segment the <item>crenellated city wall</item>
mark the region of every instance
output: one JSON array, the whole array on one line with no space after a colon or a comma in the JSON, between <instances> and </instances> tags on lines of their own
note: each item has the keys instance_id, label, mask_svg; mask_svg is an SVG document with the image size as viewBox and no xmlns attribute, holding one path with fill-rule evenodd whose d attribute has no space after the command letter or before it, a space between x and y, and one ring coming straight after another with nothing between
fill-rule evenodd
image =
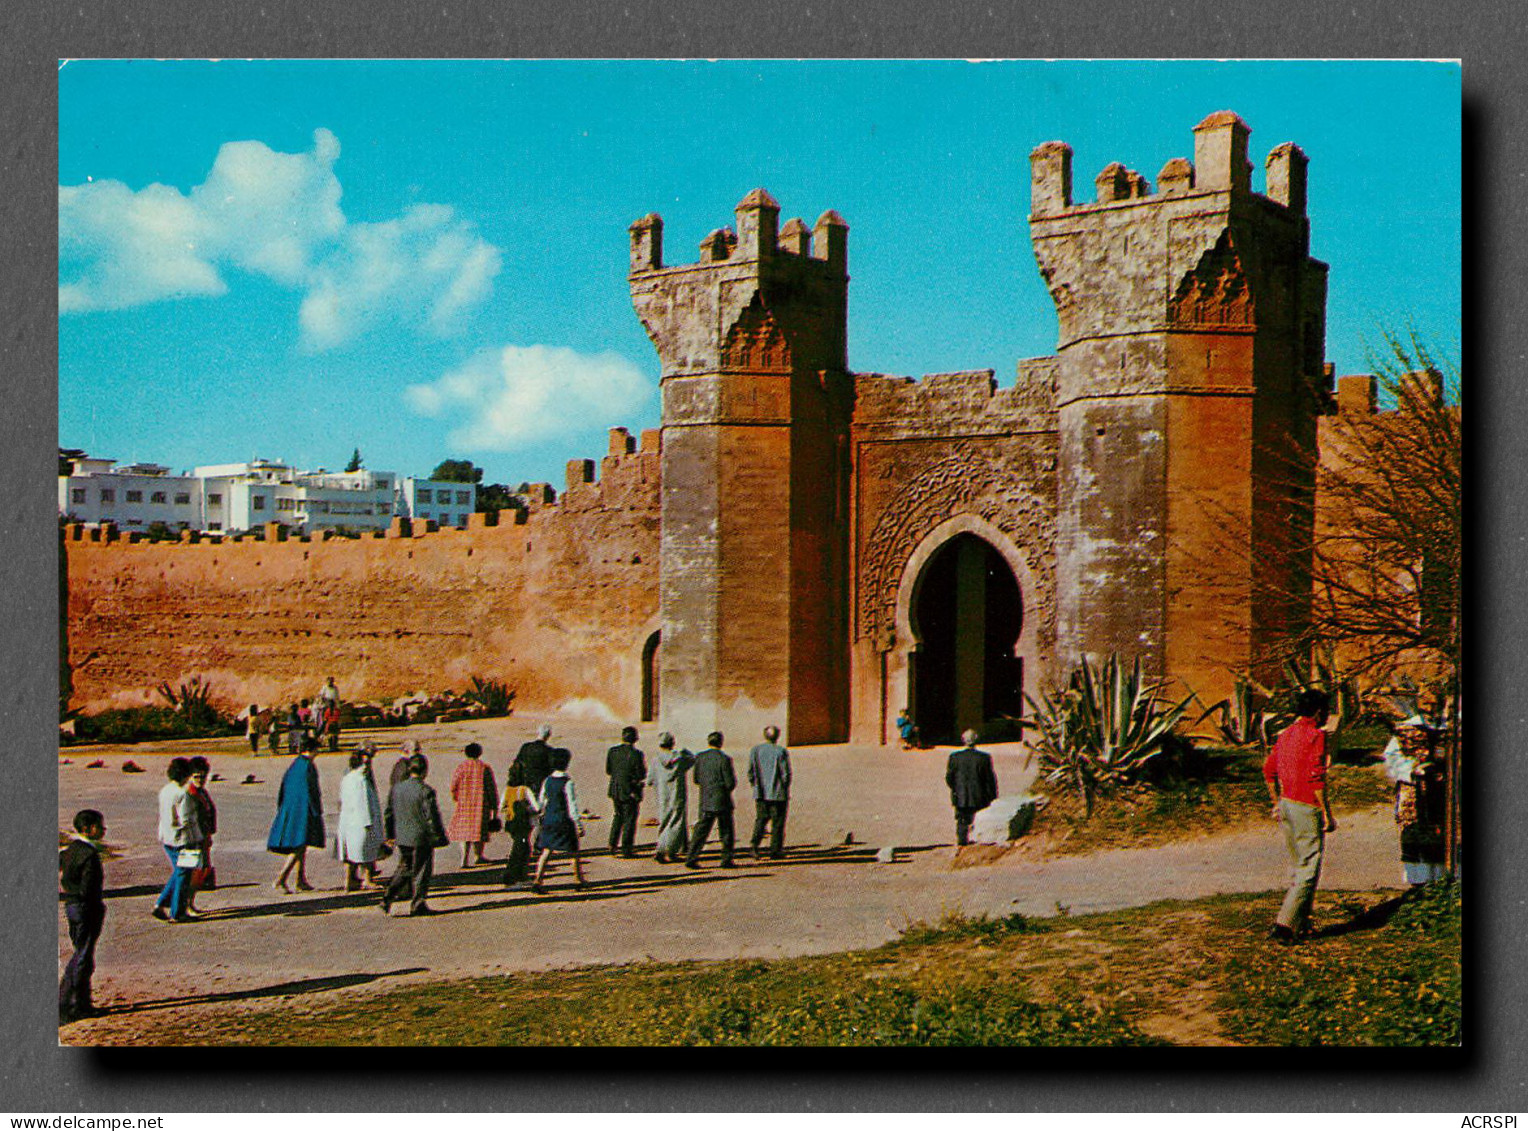
<instances>
[{"instance_id":1,"label":"crenellated city wall","mask_svg":"<svg viewBox=\"0 0 1528 1131\"><path fill-rule=\"evenodd\" d=\"M474 515L464 531L396 519L389 531L358 539L289 537L273 524L256 535L155 543L111 530L66 527L64 541L72 706L89 711L156 700L155 687L201 675L224 707L286 702L314 693L326 675L334 674L345 698L358 701L465 686L473 675L503 680L526 706L565 705L628 720L641 710L644 645L657 626L660 433L644 432L639 447L625 429L613 429L607 457L569 464L567 488L559 498L548 484L535 485L526 510Z\"/></svg>"}]
</instances>

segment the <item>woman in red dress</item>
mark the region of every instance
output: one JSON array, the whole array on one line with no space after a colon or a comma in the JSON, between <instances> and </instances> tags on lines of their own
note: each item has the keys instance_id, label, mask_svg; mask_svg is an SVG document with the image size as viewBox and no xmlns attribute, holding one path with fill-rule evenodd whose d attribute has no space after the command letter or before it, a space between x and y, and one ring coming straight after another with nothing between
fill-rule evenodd
<instances>
[{"instance_id":1,"label":"woman in red dress","mask_svg":"<svg viewBox=\"0 0 1528 1131\"><path fill-rule=\"evenodd\" d=\"M484 847L492 832L491 824L495 822L499 801L495 780L491 769L481 761L482 749L478 743L470 743L464 748L465 758L457 767L453 775L450 788L455 808L447 834L450 840L462 843L462 868L487 863L483 854Z\"/></svg>"}]
</instances>

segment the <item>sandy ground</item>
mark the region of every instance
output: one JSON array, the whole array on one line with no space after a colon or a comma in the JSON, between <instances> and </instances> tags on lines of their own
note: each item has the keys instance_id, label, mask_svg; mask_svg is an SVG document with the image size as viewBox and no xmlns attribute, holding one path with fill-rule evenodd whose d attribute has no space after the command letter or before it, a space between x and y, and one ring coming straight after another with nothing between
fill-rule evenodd
<instances>
[{"instance_id":1,"label":"sandy ground","mask_svg":"<svg viewBox=\"0 0 1528 1131\"><path fill-rule=\"evenodd\" d=\"M103 810L118 857L107 862L108 917L99 950L96 1001L116 1008L263 998L292 990L333 990L510 971L638 961L803 955L881 944L912 921L936 919L945 912L1042 915L1112 909L1165 899L1280 888L1287 882L1288 858L1273 826L1153 848L1057 858L1019 850L982 866L955 867L952 815L942 778L948 748L918 752L859 746L805 747L791 751L795 775L784 861L754 863L742 852L736 870L717 869L714 838L701 872L654 863L651 794L639 817L638 842L648 855L631 861L606 856L610 809L603 769L603 751L618 738L607 724L550 718L556 743L573 750L572 773L587 811L587 889L575 890L567 864L555 866L546 895L503 889L501 867L462 869L456 845L437 852L432 918L383 917L377 893L343 894L343 866L325 851L310 852L309 877L319 890L287 897L271 889L282 860L263 849L286 756L251 758L242 738L65 750L59 772L59 828L82 806ZM213 762L220 829L214 852L221 888L200 897L209 918L194 924L165 924L149 915L168 868L155 836L157 795L169 756L201 752ZM422 740L447 821L451 810L447 785L465 742L480 741L498 780L541 717L517 717L375 732L383 782L405 737ZM1393 825L1383 809L1349 816L1329 842L1323 887L1354 890L1394 887L1400 880ZM1005 795L1030 786L1022 747L991 745ZM317 760L332 836L345 752ZM738 791L738 840L745 848L754 814L744 781ZM490 859L503 859L508 840L498 836L487 849ZM743 778L748 743L729 745ZM894 863L877 863L881 846L897 847ZM60 914L60 962L71 952ZM120 771L129 758L145 768L141 775ZM655 734L645 730L639 745L653 750Z\"/></svg>"}]
</instances>

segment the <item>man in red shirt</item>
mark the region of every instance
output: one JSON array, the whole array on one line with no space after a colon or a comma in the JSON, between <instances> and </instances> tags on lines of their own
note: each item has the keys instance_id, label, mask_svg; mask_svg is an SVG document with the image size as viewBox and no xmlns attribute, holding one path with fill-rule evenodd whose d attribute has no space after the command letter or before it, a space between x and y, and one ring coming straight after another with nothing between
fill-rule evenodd
<instances>
[{"instance_id":1,"label":"man in red shirt","mask_svg":"<svg viewBox=\"0 0 1528 1131\"><path fill-rule=\"evenodd\" d=\"M1297 697L1297 720L1280 735L1262 768L1272 803L1272 818L1282 826L1294 869L1294 877L1269 936L1285 945L1294 944L1307 926L1319 877L1324 847L1324 834L1336 829L1326 792L1327 736L1323 728L1329 716L1329 699L1325 691L1305 690Z\"/></svg>"}]
</instances>

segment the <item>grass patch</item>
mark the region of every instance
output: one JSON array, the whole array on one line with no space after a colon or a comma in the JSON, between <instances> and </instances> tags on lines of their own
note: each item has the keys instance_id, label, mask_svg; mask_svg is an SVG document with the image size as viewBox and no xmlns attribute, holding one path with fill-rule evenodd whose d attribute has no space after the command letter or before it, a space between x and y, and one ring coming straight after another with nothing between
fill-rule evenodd
<instances>
[{"instance_id":1,"label":"grass patch","mask_svg":"<svg viewBox=\"0 0 1528 1131\"><path fill-rule=\"evenodd\" d=\"M1255 750L1212 749L1203 752L1203 769L1197 776L1173 778L1156 784L1141 784L1097 797L1092 817L1084 817L1081 798L1065 793L1051 793L1051 803L1041 814L1034 831L1049 838L1049 850L1061 854L1091 853L1102 849L1156 845L1192 836L1213 835L1267 819L1270 804L1262 775L1262 755ZM1356 754L1328 769L1328 783L1334 811L1339 815L1391 802L1394 787L1384 778L1382 766L1370 758L1359 759Z\"/></svg>"},{"instance_id":2,"label":"grass patch","mask_svg":"<svg viewBox=\"0 0 1528 1131\"><path fill-rule=\"evenodd\" d=\"M1398 902L1382 928L1373 931L1366 961L1356 968L1334 968L1320 946L1294 947L1284 961L1272 963L1238 955L1229 966L1230 985L1223 1000L1226 1030L1246 1043L1279 1045L1452 1046L1461 1041L1460 892L1453 884L1439 884Z\"/></svg>"},{"instance_id":3,"label":"grass patch","mask_svg":"<svg viewBox=\"0 0 1528 1131\"><path fill-rule=\"evenodd\" d=\"M1282 949L1263 937L1282 893L1224 896L1106 913L1053 918L969 918L952 911L933 924L911 924L899 940L875 949L770 961L656 963L491 977L349 994L293 995L270 1005L215 1005L112 1016L62 1030L65 1041L94 1044L421 1045L759 1045L763 1046L938 1045L1132 1046L1170 1044L1455 1044L1459 1033L1459 897L1449 890L1410 902L1324 893L1317 899L1317 938L1298 948Z\"/></svg>"}]
</instances>

